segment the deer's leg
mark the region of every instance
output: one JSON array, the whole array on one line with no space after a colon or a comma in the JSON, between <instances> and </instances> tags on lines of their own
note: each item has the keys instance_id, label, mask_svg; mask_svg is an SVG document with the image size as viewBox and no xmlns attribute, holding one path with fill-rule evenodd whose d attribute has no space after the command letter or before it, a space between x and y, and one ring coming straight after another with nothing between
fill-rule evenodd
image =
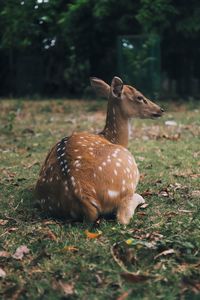
<instances>
[{"instance_id":1,"label":"deer's leg","mask_svg":"<svg viewBox=\"0 0 200 300\"><path fill-rule=\"evenodd\" d=\"M81 205L83 216L87 221L91 222L95 222L99 217L101 209L98 201L92 197L88 196L82 196L80 200L81 204Z\"/></svg>"},{"instance_id":2,"label":"deer's leg","mask_svg":"<svg viewBox=\"0 0 200 300\"><path fill-rule=\"evenodd\" d=\"M137 194L132 195L134 196L130 196L122 200L119 207L118 206L117 215L118 222L125 225L129 223L134 213L137 206L141 204L145 203L145 201L141 195Z\"/></svg>"}]
</instances>

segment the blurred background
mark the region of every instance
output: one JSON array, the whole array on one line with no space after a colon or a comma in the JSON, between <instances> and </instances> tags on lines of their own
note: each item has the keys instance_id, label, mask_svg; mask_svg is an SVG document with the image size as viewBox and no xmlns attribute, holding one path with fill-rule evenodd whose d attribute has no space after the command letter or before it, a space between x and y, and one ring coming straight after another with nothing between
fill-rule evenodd
<instances>
[{"instance_id":1,"label":"blurred background","mask_svg":"<svg viewBox=\"0 0 200 300\"><path fill-rule=\"evenodd\" d=\"M199 98L200 92L200 0L194 0L107 0L76 0L72 1L62 0L0 0L0 97L21 97L25 96L34 97L61 97L65 96L78 97L86 97L90 94L88 77L93 76L100 77L109 83L114 75L121 76L126 83L130 83L150 96L182 98Z\"/></svg>"}]
</instances>

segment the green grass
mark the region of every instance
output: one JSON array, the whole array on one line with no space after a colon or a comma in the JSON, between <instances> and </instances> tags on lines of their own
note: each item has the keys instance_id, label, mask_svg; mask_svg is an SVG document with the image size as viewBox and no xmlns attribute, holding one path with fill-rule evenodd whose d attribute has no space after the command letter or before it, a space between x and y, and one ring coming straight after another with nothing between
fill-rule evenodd
<instances>
[{"instance_id":1,"label":"green grass","mask_svg":"<svg viewBox=\"0 0 200 300\"><path fill-rule=\"evenodd\" d=\"M0 256L0 267L7 275L0 279L0 299L153 299L199 299L200 283L199 279L200 259L199 255L200 241L200 212L199 208L200 192L199 182L200 178L199 164L200 150L199 146L200 124L198 107L168 105L168 111L161 120L132 120L133 133L128 148L134 155L138 163L141 175L141 180L138 186L138 193L142 193L148 204L147 208L139 208L128 227L121 226L114 220L102 220L97 228L92 228L91 224L70 222L46 218L35 205L33 189L37 179L41 164L51 146L58 140L76 130L84 130L97 131L103 127L106 107L106 102L62 101L64 100L36 102L14 101L1 101L0 127L0 251L7 251L7 257ZM31 251L20 260L11 257L20 245L26 245ZM88 239L84 233L86 229L93 232L102 231L102 235L96 239ZM165 120L175 120L178 126L165 126ZM69 245L75 247L75 251L70 251Z\"/></svg>"}]
</instances>

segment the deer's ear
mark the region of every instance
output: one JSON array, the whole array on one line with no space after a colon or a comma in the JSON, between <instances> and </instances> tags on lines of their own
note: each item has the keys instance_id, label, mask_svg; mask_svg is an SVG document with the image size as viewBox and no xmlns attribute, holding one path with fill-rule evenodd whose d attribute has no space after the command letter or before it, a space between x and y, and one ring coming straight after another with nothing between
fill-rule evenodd
<instances>
[{"instance_id":1,"label":"deer's ear","mask_svg":"<svg viewBox=\"0 0 200 300\"><path fill-rule=\"evenodd\" d=\"M113 97L116 98L120 98L122 93L123 87L123 82L120 78L115 76L112 81L111 86L111 92Z\"/></svg>"},{"instance_id":2,"label":"deer's ear","mask_svg":"<svg viewBox=\"0 0 200 300\"><path fill-rule=\"evenodd\" d=\"M90 77L90 82L92 87L94 88L97 93L98 94L107 98L109 98L110 90L110 86L102 80L95 77Z\"/></svg>"}]
</instances>

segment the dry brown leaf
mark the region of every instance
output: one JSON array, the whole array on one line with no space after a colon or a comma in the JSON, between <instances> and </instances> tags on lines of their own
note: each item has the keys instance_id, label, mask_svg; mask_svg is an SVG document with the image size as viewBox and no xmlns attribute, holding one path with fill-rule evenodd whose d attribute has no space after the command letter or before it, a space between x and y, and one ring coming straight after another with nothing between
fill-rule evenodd
<instances>
[{"instance_id":1,"label":"dry brown leaf","mask_svg":"<svg viewBox=\"0 0 200 300\"><path fill-rule=\"evenodd\" d=\"M0 269L0 278L5 278L6 277L6 273L1 267Z\"/></svg>"},{"instance_id":2,"label":"dry brown leaf","mask_svg":"<svg viewBox=\"0 0 200 300\"><path fill-rule=\"evenodd\" d=\"M132 273L122 273L121 276L127 281L134 283L139 283L147 280L151 278L151 276L142 274Z\"/></svg>"},{"instance_id":3,"label":"dry brown leaf","mask_svg":"<svg viewBox=\"0 0 200 300\"><path fill-rule=\"evenodd\" d=\"M90 231L86 230L84 232L87 237L87 238L92 239L98 238L103 234L101 233L103 232L99 231L96 233L88 232Z\"/></svg>"},{"instance_id":4,"label":"dry brown leaf","mask_svg":"<svg viewBox=\"0 0 200 300\"><path fill-rule=\"evenodd\" d=\"M166 256L167 255L176 253L174 249L170 249L166 250L160 253L153 258L156 259L161 256Z\"/></svg>"},{"instance_id":5,"label":"dry brown leaf","mask_svg":"<svg viewBox=\"0 0 200 300\"><path fill-rule=\"evenodd\" d=\"M170 217L175 216L179 215L178 214L178 213L173 211L169 211L165 213L164 212L164 216Z\"/></svg>"},{"instance_id":6,"label":"dry brown leaf","mask_svg":"<svg viewBox=\"0 0 200 300\"><path fill-rule=\"evenodd\" d=\"M179 212L188 213L192 213L194 212L190 210L178 209Z\"/></svg>"},{"instance_id":7,"label":"dry brown leaf","mask_svg":"<svg viewBox=\"0 0 200 300\"><path fill-rule=\"evenodd\" d=\"M57 238L55 234L49 229L50 230L46 230L45 232L45 236L47 236L50 240L57 241Z\"/></svg>"},{"instance_id":8,"label":"dry brown leaf","mask_svg":"<svg viewBox=\"0 0 200 300\"><path fill-rule=\"evenodd\" d=\"M73 295L75 293L74 288L74 283L70 283L59 281L58 283L60 287L61 287L63 291L66 296Z\"/></svg>"},{"instance_id":9,"label":"dry brown leaf","mask_svg":"<svg viewBox=\"0 0 200 300\"><path fill-rule=\"evenodd\" d=\"M148 207L150 205L146 203L143 204L139 207L143 209L144 209Z\"/></svg>"},{"instance_id":10,"label":"dry brown leaf","mask_svg":"<svg viewBox=\"0 0 200 300\"><path fill-rule=\"evenodd\" d=\"M2 257L6 258L10 257L10 253L6 251L0 251L0 257Z\"/></svg>"},{"instance_id":11,"label":"dry brown leaf","mask_svg":"<svg viewBox=\"0 0 200 300\"><path fill-rule=\"evenodd\" d=\"M149 196L153 195L153 192L148 190L146 192L145 190L142 194L141 192L141 196L146 197L144 196Z\"/></svg>"},{"instance_id":12,"label":"dry brown leaf","mask_svg":"<svg viewBox=\"0 0 200 300\"><path fill-rule=\"evenodd\" d=\"M125 292L119 296L116 300L123 300L127 299L127 298L129 295L130 291L127 291Z\"/></svg>"},{"instance_id":13,"label":"dry brown leaf","mask_svg":"<svg viewBox=\"0 0 200 300\"><path fill-rule=\"evenodd\" d=\"M67 251L72 252L77 252L78 250L79 249L73 246L65 246L62 250L62 252L69 252Z\"/></svg>"},{"instance_id":14,"label":"dry brown leaf","mask_svg":"<svg viewBox=\"0 0 200 300\"><path fill-rule=\"evenodd\" d=\"M29 169L33 167L34 165L39 164L38 160L34 160L34 161L28 164L23 163L25 164L23 164L26 169Z\"/></svg>"},{"instance_id":15,"label":"dry brown leaf","mask_svg":"<svg viewBox=\"0 0 200 300\"><path fill-rule=\"evenodd\" d=\"M195 190L191 192L191 196L195 198L196 198L200 197L200 190Z\"/></svg>"},{"instance_id":16,"label":"dry brown leaf","mask_svg":"<svg viewBox=\"0 0 200 300\"><path fill-rule=\"evenodd\" d=\"M21 260L24 256L24 255L29 253L30 251L30 249L25 245L21 245L23 246L19 246L16 251L12 256L14 258L18 260Z\"/></svg>"},{"instance_id":17,"label":"dry brown leaf","mask_svg":"<svg viewBox=\"0 0 200 300\"><path fill-rule=\"evenodd\" d=\"M146 216L146 213L141 211L138 211L137 214L138 215L142 217Z\"/></svg>"},{"instance_id":18,"label":"dry brown leaf","mask_svg":"<svg viewBox=\"0 0 200 300\"><path fill-rule=\"evenodd\" d=\"M0 219L0 226L6 225L8 222L8 220Z\"/></svg>"},{"instance_id":19,"label":"dry brown leaf","mask_svg":"<svg viewBox=\"0 0 200 300\"><path fill-rule=\"evenodd\" d=\"M16 173L14 172L12 172L7 169L1 169L1 172L0 173L1 173L6 176L8 180L12 180L16 175Z\"/></svg>"},{"instance_id":20,"label":"dry brown leaf","mask_svg":"<svg viewBox=\"0 0 200 300\"><path fill-rule=\"evenodd\" d=\"M190 174L189 176L192 178L200 178L200 174Z\"/></svg>"}]
</instances>

